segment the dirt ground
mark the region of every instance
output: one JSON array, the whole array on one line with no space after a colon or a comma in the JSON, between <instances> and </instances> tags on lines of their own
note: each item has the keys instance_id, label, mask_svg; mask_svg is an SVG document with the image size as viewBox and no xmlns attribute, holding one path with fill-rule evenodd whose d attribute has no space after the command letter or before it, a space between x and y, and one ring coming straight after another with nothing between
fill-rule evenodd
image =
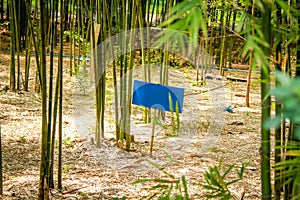
<instances>
[{"instance_id":1,"label":"dirt ground","mask_svg":"<svg viewBox=\"0 0 300 200\"><path fill-rule=\"evenodd\" d=\"M144 159L150 160L178 178L185 175L188 185L188 191L191 199L202 199L201 195L206 191L199 185L208 166L218 165L222 158L224 166L235 165L240 167L244 163L248 163L243 179L230 187L235 199L247 199L251 200L260 199L260 157L259 153L260 141L260 91L258 75L253 73L250 100L251 108L245 107L245 100L246 82L222 80L225 99L221 99L221 115L225 117L223 124L215 129L212 125L215 109L212 100L212 92L218 85L207 86L195 85L195 69L176 69L170 70L170 80L184 82L185 92L184 109L181 118L181 132L178 136L170 135L170 128L162 128L157 125L154 146L153 157L149 157L149 142L151 130L151 124L144 124L139 121L140 113L137 107L133 107L132 131L135 136L134 151L127 152L116 147L113 137L114 129L109 117L106 121L107 126L105 137L101 142L101 146L97 148L91 141L94 133L93 124L94 109L92 97L74 89L80 80L69 76L68 67L69 59L65 58L63 122L64 145L63 150L63 191L51 190L51 199L122 199L140 199L154 192L149 189L153 184L149 183L133 185L131 183L142 178L166 178L165 174L154 167ZM2 138L3 160L4 192L2 199L36 199L37 195L39 172L39 138L41 131L41 103L39 95L34 92L35 72L32 68L30 78L30 92L21 91L16 93L1 91L0 96L0 117ZM0 90L9 84L9 65L10 55L6 53L0 53ZM227 71L225 76L232 77L246 78L247 73ZM224 111L225 106L234 106L234 114ZM113 109L108 109L106 116L112 116ZM164 152L168 152L173 158L172 163ZM227 177L231 180L236 176L234 172ZM170 117L167 115L166 124L170 124ZM21 58L21 69L23 70L24 59ZM210 137L210 133L215 133L215 137ZM185 81L181 81L184 76Z\"/></svg>"}]
</instances>

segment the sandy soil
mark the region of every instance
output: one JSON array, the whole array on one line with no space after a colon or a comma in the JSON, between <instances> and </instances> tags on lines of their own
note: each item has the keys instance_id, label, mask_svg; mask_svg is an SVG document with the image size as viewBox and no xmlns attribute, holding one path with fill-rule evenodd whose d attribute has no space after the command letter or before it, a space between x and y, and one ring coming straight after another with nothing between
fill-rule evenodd
<instances>
[{"instance_id":1,"label":"sandy soil","mask_svg":"<svg viewBox=\"0 0 300 200\"><path fill-rule=\"evenodd\" d=\"M177 85L185 88L184 110L181 116L181 131L179 135L175 136L171 134L170 115L166 118L166 129L157 124L153 157L149 157L149 142L151 130L151 124L144 124L140 122L141 110L134 105L131 129L136 141L133 145L134 151L127 152L115 146L114 138L113 113L113 103L107 111L106 134L99 148L92 144L91 139L94 133L94 108L91 88L86 91L91 91L84 95L82 90L78 90L78 84L81 80L69 76L67 67L69 62L67 57L65 60L63 122L64 143L63 154L63 191L51 190L51 199L114 199L123 197L127 199L139 199L155 192L149 189L153 184L149 183L133 185L131 183L142 178L166 178L166 174L160 171L146 161L147 159L161 166L170 173L179 178L184 175L188 183L188 189L191 199L200 199L205 190L198 185L203 178L203 174L209 166L218 165L221 158L225 167L234 164L239 167L244 163L249 163L242 180L235 184L230 188L236 200L244 193L244 198L249 200L260 199L260 158L259 154L260 138L260 92L258 74L253 74L251 90L251 108L245 107L245 99L246 83L225 80L211 83L206 86L195 85L195 69L170 69L170 85ZM41 130L41 102L38 94L34 93L35 71L32 67L30 78L30 92L0 92L0 117L2 137L3 159L4 191L3 199L36 199L37 193L39 173L39 138ZM0 53L0 90L9 84L9 54ZM226 72L226 76L246 78L247 73ZM213 98L218 96L218 91L224 94L225 99L218 99L218 104L214 104ZM234 106L234 114L224 111L225 106ZM234 172L227 177L231 180L236 177ZM169 153L173 159L172 163L165 152ZM24 57L21 61L22 71L24 64ZM216 116L221 116L220 121L216 120ZM218 90L219 85L225 85Z\"/></svg>"}]
</instances>

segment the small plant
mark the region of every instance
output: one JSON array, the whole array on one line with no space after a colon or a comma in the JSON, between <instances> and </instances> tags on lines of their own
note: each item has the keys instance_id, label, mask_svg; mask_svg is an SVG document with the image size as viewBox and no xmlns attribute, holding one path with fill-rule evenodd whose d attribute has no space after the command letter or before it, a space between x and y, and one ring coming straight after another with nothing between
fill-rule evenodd
<instances>
[{"instance_id":1,"label":"small plant","mask_svg":"<svg viewBox=\"0 0 300 200\"><path fill-rule=\"evenodd\" d=\"M81 92L83 92L84 97L85 96L90 85L89 75L88 73L83 71L82 73L81 71L77 73L77 77L75 78L77 78L76 87L78 87Z\"/></svg>"},{"instance_id":2,"label":"small plant","mask_svg":"<svg viewBox=\"0 0 300 200\"><path fill-rule=\"evenodd\" d=\"M69 166L68 165L64 165L63 167L63 171L66 172L70 171L69 170Z\"/></svg>"},{"instance_id":3,"label":"small plant","mask_svg":"<svg viewBox=\"0 0 300 200\"><path fill-rule=\"evenodd\" d=\"M224 200L228 200L232 197L231 193L229 189L229 186L241 180L242 180L244 172L246 168L247 164L243 164L240 170L234 165L231 165L224 171L223 166L223 160L221 160L217 166L213 166L213 167L209 166L207 171L204 174L204 181L203 181L199 184L204 188L209 191L205 194L202 196L209 199L214 199L219 198ZM227 181L227 176L235 169L236 173L238 177L236 179Z\"/></svg>"},{"instance_id":4,"label":"small plant","mask_svg":"<svg viewBox=\"0 0 300 200\"><path fill-rule=\"evenodd\" d=\"M63 168L63 172L66 173L67 173L71 170L75 168L75 164L71 163L68 165L64 165Z\"/></svg>"},{"instance_id":5,"label":"small plant","mask_svg":"<svg viewBox=\"0 0 300 200\"><path fill-rule=\"evenodd\" d=\"M203 85L205 84L205 80L200 80L196 81L192 81L191 84L192 86L196 86Z\"/></svg>"},{"instance_id":6,"label":"small plant","mask_svg":"<svg viewBox=\"0 0 300 200\"><path fill-rule=\"evenodd\" d=\"M150 163L153 166L162 172L168 177L166 178L159 178L141 179L134 182L131 184L134 184L153 183L154 185L149 189L155 192L152 193L154 194L150 194L146 197L149 199L170 200L189 200L188 188L187 183L185 176L179 177L181 178L176 178L175 176L163 169L164 168L151 161L146 159L146 161ZM173 160L167 152L163 151L170 160L171 161Z\"/></svg>"},{"instance_id":7,"label":"small plant","mask_svg":"<svg viewBox=\"0 0 300 200\"><path fill-rule=\"evenodd\" d=\"M88 199L88 195L85 193L81 193L80 196L84 199Z\"/></svg>"},{"instance_id":8,"label":"small plant","mask_svg":"<svg viewBox=\"0 0 300 200\"><path fill-rule=\"evenodd\" d=\"M20 138L21 142L25 142L26 140L26 136L22 135L24 136L20 136Z\"/></svg>"},{"instance_id":9,"label":"small plant","mask_svg":"<svg viewBox=\"0 0 300 200\"><path fill-rule=\"evenodd\" d=\"M65 141L66 148L70 148L74 146L74 145L71 138L69 137L67 137Z\"/></svg>"},{"instance_id":10,"label":"small plant","mask_svg":"<svg viewBox=\"0 0 300 200\"><path fill-rule=\"evenodd\" d=\"M7 26L8 27L10 23L9 21L4 21L6 22L0 23L0 26Z\"/></svg>"}]
</instances>

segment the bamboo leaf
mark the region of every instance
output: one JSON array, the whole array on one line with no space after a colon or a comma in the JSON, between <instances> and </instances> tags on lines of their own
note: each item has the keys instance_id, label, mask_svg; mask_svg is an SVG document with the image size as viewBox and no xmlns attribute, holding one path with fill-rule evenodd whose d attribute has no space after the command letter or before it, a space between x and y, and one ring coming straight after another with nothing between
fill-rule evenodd
<instances>
[{"instance_id":1,"label":"bamboo leaf","mask_svg":"<svg viewBox=\"0 0 300 200\"><path fill-rule=\"evenodd\" d=\"M166 171L160 166L153 162L147 159L144 159L151 164L153 166L161 171L168 176L173 179L175 179L174 175L173 175Z\"/></svg>"},{"instance_id":2,"label":"bamboo leaf","mask_svg":"<svg viewBox=\"0 0 300 200\"><path fill-rule=\"evenodd\" d=\"M225 179L225 177L229 174L232 169L233 169L234 165L230 165L227 170L226 170L222 176L223 179Z\"/></svg>"},{"instance_id":3,"label":"bamboo leaf","mask_svg":"<svg viewBox=\"0 0 300 200\"><path fill-rule=\"evenodd\" d=\"M241 179L236 179L231 181L225 184L228 186L231 185L239 181Z\"/></svg>"},{"instance_id":4,"label":"bamboo leaf","mask_svg":"<svg viewBox=\"0 0 300 200\"><path fill-rule=\"evenodd\" d=\"M189 198L188 189L187 182L185 176L182 176L182 181L184 190L185 198L187 200L191 199Z\"/></svg>"},{"instance_id":5,"label":"bamboo leaf","mask_svg":"<svg viewBox=\"0 0 300 200\"><path fill-rule=\"evenodd\" d=\"M276 116L273 118L267 119L267 120L264 124L264 128L266 129L275 128L275 129L279 127L281 124L281 120L282 122L281 116Z\"/></svg>"},{"instance_id":6,"label":"bamboo leaf","mask_svg":"<svg viewBox=\"0 0 300 200\"><path fill-rule=\"evenodd\" d=\"M171 184L166 197L170 198L171 193L173 188L173 184Z\"/></svg>"},{"instance_id":7,"label":"bamboo leaf","mask_svg":"<svg viewBox=\"0 0 300 200\"><path fill-rule=\"evenodd\" d=\"M289 150L291 151L287 151L285 154L286 156L299 157L300 157L300 151L298 150L293 150L295 151Z\"/></svg>"},{"instance_id":8,"label":"bamboo leaf","mask_svg":"<svg viewBox=\"0 0 300 200\"><path fill-rule=\"evenodd\" d=\"M140 179L138 180L131 183L132 184L140 184L152 181L154 179Z\"/></svg>"},{"instance_id":9,"label":"bamboo leaf","mask_svg":"<svg viewBox=\"0 0 300 200\"><path fill-rule=\"evenodd\" d=\"M299 16L299 11L292 6L287 3L287 1L279 0L275 0L276 4L280 6L284 12L289 16L287 17L294 18L294 20L296 16Z\"/></svg>"},{"instance_id":10,"label":"bamboo leaf","mask_svg":"<svg viewBox=\"0 0 300 200\"><path fill-rule=\"evenodd\" d=\"M163 149L162 150L165 155L169 160L170 162L174 162L174 160L170 154L166 151Z\"/></svg>"},{"instance_id":11,"label":"bamboo leaf","mask_svg":"<svg viewBox=\"0 0 300 200\"><path fill-rule=\"evenodd\" d=\"M152 180L155 182L164 183L174 183L174 180L162 179L156 178Z\"/></svg>"},{"instance_id":12,"label":"bamboo leaf","mask_svg":"<svg viewBox=\"0 0 300 200\"><path fill-rule=\"evenodd\" d=\"M170 186L167 185L159 184L156 185L151 188L154 189L158 189L163 188L161 189L166 189Z\"/></svg>"},{"instance_id":13,"label":"bamboo leaf","mask_svg":"<svg viewBox=\"0 0 300 200\"><path fill-rule=\"evenodd\" d=\"M153 198L156 197L158 194L159 196L159 193L155 193L149 197L149 200L151 199L155 199Z\"/></svg>"}]
</instances>

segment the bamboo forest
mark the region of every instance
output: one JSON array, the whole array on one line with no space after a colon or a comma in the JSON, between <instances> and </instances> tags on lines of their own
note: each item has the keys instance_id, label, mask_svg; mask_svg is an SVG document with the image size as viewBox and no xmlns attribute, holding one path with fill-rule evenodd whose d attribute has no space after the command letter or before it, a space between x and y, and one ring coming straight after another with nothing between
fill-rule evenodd
<instances>
[{"instance_id":1,"label":"bamboo forest","mask_svg":"<svg viewBox=\"0 0 300 200\"><path fill-rule=\"evenodd\" d=\"M79 0L0 0L0 199L88 199L129 200L133 199L188 200L214 199L253 200L259 199L290 200L300 200L300 2L295 0Z\"/></svg>"}]
</instances>

